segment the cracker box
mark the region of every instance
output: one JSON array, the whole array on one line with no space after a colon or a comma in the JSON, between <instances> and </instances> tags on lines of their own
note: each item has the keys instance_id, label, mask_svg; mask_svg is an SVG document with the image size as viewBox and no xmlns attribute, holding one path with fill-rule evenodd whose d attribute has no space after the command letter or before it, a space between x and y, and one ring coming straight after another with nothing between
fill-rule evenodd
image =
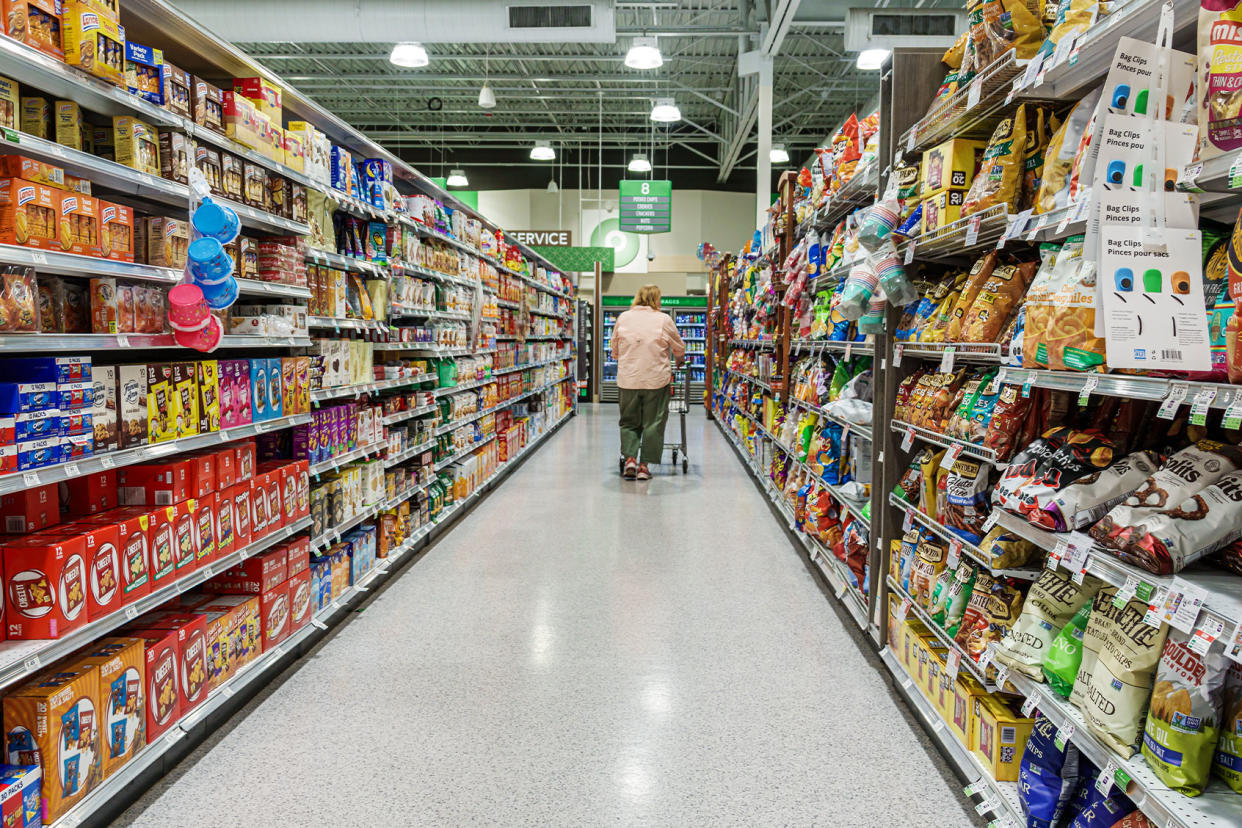
<instances>
[{"instance_id":1,"label":"cracker box","mask_svg":"<svg viewBox=\"0 0 1242 828\"><path fill-rule=\"evenodd\" d=\"M39 765L21 765L5 764L0 766L0 783L9 791L17 787L21 798L22 815L24 822L18 819L14 811L12 825L23 825L27 828L40 828L43 824L41 816L41 789L42 773Z\"/></svg>"},{"instance_id":2,"label":"cracker box","mask_svg":"<svg viewBox=\"0 0 1242 828\"><path fill-rule=\"evenodd\" d=\"M222 91L217 87L195 76L193 82L194 95L193 100L193 120L198 124L220 134L226 134L223 119L223 100Z\"/></svg>"},{"instance_id":3,"label":"cracker box","mask_svg":"<svg viewBox=\"0 0 1242 828\"><path fill-rule=\"evenodd\" d=\"M56 484L49 484L0 495L0 515L3 519L4 532L13 534L34 533L53 525L59 522L59 504Z\"/></svg>"},{"instance_id":4,"label":"cracker box","mask_svg":"<svg viewBox=\"0 0 1242 828\"><path fill-rule=\"evenodd\" d=\"M194 151L190 139L178 132L167 130L159 130L158 137L160 150L161 176L165 179L188 184L189 167L194 156Z\"/></svg>"},{"instance_id":5,"label":"cracker box","mask_svg":"<svg viewBox=\"0 0 1242 828\"><path fill-rule=\"evenodd\" d=\"M130 629L125 631L128 635L144 640L144 666L146 693L146 740L149 745L161 736L181 718L181 699L179 667L178 633L174 630L146 630Z\"/></svg>"},{"instance_id":6,"label":"cracker box","mask_svg":"<svg viewBox=\"0 0 1242 828\"><path fill-rule=\"evenodd\" d=\"M199 431L199 417L198 404L199 398L196 362L179 362L173 364L173 377L174 389L177 402L177 417L176 422L177 438L197 435Z\"/></svg>"},{"instance_id":7,"label":"cracker box","mask_svg":"<svg viewBox=\"0 0 1242 828\"><path fill-rule=\"evenodd\" d=\"M20 102L19 97L19 87L17 82L6 77L0 76L0 127L11 129L18 129L19 125Z\"/></svg>"},{"instance_id":8,"label":"cracker box","mask_svg":"<svg viewBox=\"0 0 1242 828\"><path fill-rule=\"evenodd\" d=\"M174 506L164 507L174 528L174 575L179 578L196 568L198 559L196 513L198 504L196 500L190 499Z\"/></svg>"},{"instance_id":9,"label":"cracker box","mask_svg":"<svg viewBox=\"0 0 1242 828\"><path fill-rule=\"evenodd\" d=\"M62 492L66 495L61 508L72 518L86 517L116 508L120 505L119 500L118 475L116 470L105 470L70 479L62 485Z\"/></svg>"},{"instance_id":10,"label":"cracker box","mask_svg":"<svg viewBox=\"0 0 1242 828\"><path fill-rule=\"evenodd\" d=\"M979 699L989 694L972 676L965 673L959 673L954 689L951 709L945 718L950 728L961 744L973 752L977 747L977 734L974 725L975 718L973 711Z\"/></svg>"},{"instance_id":11,"label":"cracker box","mask_svg":"<svg viewBox=\"0 0 1242 828\"><path fill-rule=\"evenodd\" d=\"M160 151L158 133L152 126L133 116L113 116L113 134L115 158L116 162L148 174L156 176L161 176Z\"/></svg>"},{"instance_id":12,"label":"cracker box","mask_svg":"<svg viewBox=\"0 0 1242 828\"><path fill-rule=\"evenodd\" d=\"M84 542L87 574L87 613L89 621L94 621L111 613L127 603L123 594L120 538L120 529L116 523L83 523L68 524L62 531L82 536Z\"/></svg>"},{"instance_id":13,"label":"cracker box","mask_svg":"<svg viewBox=\"0 0 1242 828\"><path fill-rule=\"evenodd\" d=\"M147 417L150 443L157 443L177 438L177 426L178 408L173 377L173 365L169 363L153 363L147 365Z\"/></svg>"},{"instance_id":14,"label":"cracker box","mask_svg":"<svg viewBox=\"0 0 1242 828\"><path fill-rule=\"evenodd\" d=\"M293 633L307 625L310 621L312 616L311 574L309 567L289 577L286 582L286 586L289 598L289 634Z\"/></svg>"},{"instance_id":15,"label":"cracker box","mask_svg":"<svg viewBox=\"0 0 1242 828\"><path fill-rule=\"evenodd\" d=\"M177 512L176 507L159 507L149 511L148 518L150 524L151 552L151 591L158 590L173 580L176 569L176 544L175 527Z\"/></svg>"},{"instance_id":16,"label":"cracker box","mask_svg":"<svg viewBox=\"0 0 1242 828\"><path fill-rule=\"evenodd\" d=\"M177 642L179 703L180 717L186 715L205 701L208 695L207 672L207 617L200 613L174 609L150 614L138 620L135 625L146 631L157 631L164 630L175 633Z\"/></svg>"},{"instance_id":17,"label":"cracker box","mask_svg":"<svg viewBox=\"0 0 1242 828\"><path fill-rule=\"evenodd\" d=\"M72 101L56 100L53 109L55 139L57 143L78 151L87 152L90 148L90 137L85 127L80 106ZM62 189L69 189L67 183L62 185Z\"/></svg>"},{"instance_id":18,"label":"cracker box","mask_svg":"<svg viewBox=\"0 0 1242 828\"><path fill-rule=\"evenodd\" d=\"M34 248L60 250L59 218L61 191L49 186L16 178L0 179L0 243L22 245Z\"/></svg>"},{"instance_id":19,"label":"cracker box","mask_svg":"<svg viewBox=\"0 0 1242 828\"><path fill-rule=\"evenodd\" d=\"M1024 717L999 696L986 695L979 699L975 724L977 736L974 752L992 778L1000 782L1014 782L1018 781L1021 758L1034 723L1033 719Z\"/></svg>"},{"instance_id":20,"label":"cracker box","mask_svg":"<svg viewBox=\"0 0 1242 828\"><path fill-rule=\"evenodd\" d=\"M221 593L258 595L271 590L287 579L288 571L287 549L282 546L265 553L249 558L209 582L210 588Z\"/></svg>"},{"instance_id":21,"label":"cracker box","mask_svg":"<svg viewBox=\"0 0 1242 828\"><path fill-rule=\"evenodd\" d=\"M135 259L134 220L133 210L129 207L97 199L99 214L100 231L99 244L100 253L104 258L132 263Z\"/></svg>"},{"instance_id":22,"label":"cracker box","mask_svg":"<svg viewBox=\"0 0 1242 828\"><path fill-rule=\"evenodd\" d=\"M926 234L931 233L959 220L961 216L961 210L966 194L966 190L945 190L922 200L922 216L921 233Z\"/></svg>"},{"instance_id":23,"label":"cracker box","mask_svg":"<svg viewBox=\"0 0 1242 828\"><path fill-rule=\"evenodd\" d=\"M118 479L121 503L127 506L170 506L181 502L191 497L191 482L194 459L190 457L179 457L169 460L132 465L118 469Z\"/></svg>"},{"instance_id":24,"label":"cracker box","mask_svg":"<svg viewBox=\"0 0 1242 828\"><path fill-rule=\"evenodd\" d=\"M202 498L218 489L216 469L217 463L217 453L210 451L202 451L185 455L190 462L189 481L189 498Z\"/></svg>"},{"instance_id":25,"label":"cracker box","mask_svg":"<svg viewBox=\"0 0 1242 828\"><path fill-rule=\"evenodd\" d=\"M148 509L141 507L125 507L78 520L79 525L114 525L117 531L122 604L128 604L150 592L150 554L153 527Z\"/></svg>"},{"instance_id":26,"label":"cracker box","mask_svg":"<svg viewBox=\"0 0 1242 828\"><path fill-rule=\"evenodd\" d=\"M219 431L221 427L220 383L219 362L215 360L202 360L195 363L197 371L197 389L198 393L197 406L199 418L198 433L203 434Z\"/></svg>"},{"instance_id":27,"label":"cracker box","mask_svg":"<svg viewBox=\"0 0 1242 828\"><path fill-rule=\"evenodd\" d=\"M94 441L94 449L96 453L119 449L119 431L116 366L97 366L93 372L93 398L91 417Z\"/></svg>"},{"instance_id":28,"label":"cracker box","mask_svg":"<svg viewBox=\"0 0 1242 828\"><path fill-rule=\"evenodd\" d=\"M59 638L80 627L88 620L85 551L85 540L79 536L71 538L45 537L37 534L15 537L3 541L2 551L7 603L6 610L6 630L8 638L22 640Z\"/></svg>"},{"instance_id":29,"label":"cracker box","mask_svg":"<svg viewBox=\"0 0 1242 828\"><path fill-rule=\"evenodd\" d=\"M260 77L249 77L247 78L234 78L233 83L233 92L244 96L252 102L260 112L264 113L272 122L278 124L283 123L282 92L280 87L264 78Z\"/></svg>"},{"instance_id":30,"label":"cracker box","mask_svg":"<svg viewBox=\"0 0 1242 828\"><path fill-rule=\"evenodd\" d=\"M126 87L125 62L125 33L116 18L101 14L89 4L75 0L63 0L62 20L65 63L122 88Z\"/></svg>"},{"instance_id":31,"label":"cracker box","mask_svg":"<svg viewBox=\"0 0 1242 828\"><path fill-rule=\"evenodd\" d=\"M125 42L125 65L126 85L129 92L158 106L163 106L163 89L161 81L161 71L163 64L163 51L130 41Z\"/></svg>"},{"instance_id":32,"label":"cracker box","mask_svg":"<svg viewBox=\"0 0 1242 828\"><path fill-rule=\"evenodd\" d=\"M193 86L190 74L165 60L161 73L163 88L164 107L187 118L191 118L193 113Z\"/></svg>"},{"instance_id":33,"label":"cracker box","mask_svg":"<svg viewBox=\"0 0 1242 828\"><path fill-rule=\"evenodd\" d=\"M6 23L5 31L8 36L60 60L65 60L62 32L62 11L60 3L50 0L4 0L2 6Z\"/></svg>"},{"instance_id":34,"label":"cracker box","mask_svg":"<svg viewBox=\"0 0 1242 828\"><path fill-rule=\"evenodd\" d=\"M20 114L19 123L21 131L45 140L54 140L54 133L52 113L52 107L45 98L34 96L22 96L20 100Z\"/></svg>"},{"instance_id":35,"label":"cracker box","mask_svg":"<svg viewBox=\"0 0 1242 828\"><path fill-rule=\"evenodd\" d=\"M194 513L194 537L196 549L196 567L201 567L215 560L217 556L216 523L216 513L217 496L214 492L195 500L196 506Z\"/></svg>"},{"instance_id":36,"label":"cracker box","mask_svg":"<svg viewBox=\"0 0 1242 828\"><path fill-rule=\"evenodd\" d=\"M102 254L100 242L101 234L98 202L90 196L66 192L61 197L60 247L62 251L98 257Z\"/></svg>"},{"instance_id":37,"label":"cracker box","mask_svg":"<svg viewBox=\"0 0 1242 828\"><path fill-rule=\"evenodd\" d=\"M42 815L45 824L53 823L98 785L102 778L101 742L100 738L102 715L98 708L99 688L98 670L92 665L82 665L47 674L5 695L3 702L7 762L22 765L40 764L45 784L41 785Z\"/></svg>"},{"instance_id":38,"label":"cracker box","mask_svg":"<svg viewBox=\"0 0 1242 828\"><path fill-rule=\"evenodd\" d=\"M120 365L116 367L118 416L119 431L118 435L120 448L129 448L147 444L150 436L148 422L148 367L145 363L134 365Z\"/></svg>"},{"instance_id":39,"label":"cracker box","mask_svg":"<svg viewBox=\"0 0 1242 828\"><path fill-rule=\"evenodd\" d=\"M260 596L260 607L262 646L264 652L279 645L289 636L291 611L288 582L283 582Z\"/></svg>"},{"instance_id":40,"label":"cracker box","mask_svg":"<svg viewBox=\"0 0 1242 828\"><path fill-rule=\"evenodd\" d=\"M235 457L236 453L235 447L227 446L214 452L216 473L216 489L221 490L232 486L236 481Z\"/></svg>"},{"instance_id":41,"label":"cracker box","mask_svg":"<svg viewBox=\"0 0 1242 828\"><path fill-rule=\"evenodd\" d=\"M258 596L236 595L222 595L214 598L196 609L207 617L207 633L209 688L214 690L262 653L260 601Z\"/></svg>"},{"instance_id":42,"label":"cracker box","mask_svg":"<svg viewBox=\"0 0 1242 828\"><path fill-rule=\"evenodd\" d=\"M214 512L215 551L212 559L222 559L230 555L238 548L235 544L236 534L234 504L231 487L216 492Z\"/></svg>"},{"instance_id":43,"label":"cracker box","mask_svg":"<svg viewBox=\"0 0 1242 828\"><path fill-rule=\"evenodd\" d=\"M924 152L922 158L919 190L921 198L925 198L949 188L966 190L973 180L983 152L987 145L986 141L956 138L947 141Z\"/></svg>"},{"instance_id":44,"label":"cracker box","mask_svg":"<svg viewBox=\"0 0 1242 828\"><path fill-rule=\"evenodd\" d=\"M249 479L236 484L228 490L233 503L233 552L237 552L250 544L252 537L252 526L253 514L251 502L251 491Z\"/></svg>"},{"instance_id":45,"label":"cracker box","mask_svg":"<svg viewBox=\"0 0 1242 828\"><path fill-rule=\"evenodd\" d=\"M0 173L5 177L16 178L64 190L65 176L63 168L41 161L18 155L1 155L0 160Z\"/></svg>"},{"instance_id":46,"label":"cracker box","mask_svg":"<svg viewBox=\"0 0 1242 828\"><path fill-rule=\"evenodd\" d=\"M98 677L97 715L100 721L100 752L102 756L102 778L107 778L131 759L146 745L145 641L139 638L123 637L108 637L93 643L81 658L74 660L73 665L96 669Z\"/></svg>"},{"instance_id":47,"label":"cracker box","mask_svg":"<svg viewBox=\"0 0 1242 828\"><path fill-rule=\"evenodd\" d=\"M65 190L73 192L78 192L87 195L92 195L92 185L89 180L67 173L65 177L66 181ZM84 145L93 150L93 143L88 143Z\"/></svg>"}]
</instances>

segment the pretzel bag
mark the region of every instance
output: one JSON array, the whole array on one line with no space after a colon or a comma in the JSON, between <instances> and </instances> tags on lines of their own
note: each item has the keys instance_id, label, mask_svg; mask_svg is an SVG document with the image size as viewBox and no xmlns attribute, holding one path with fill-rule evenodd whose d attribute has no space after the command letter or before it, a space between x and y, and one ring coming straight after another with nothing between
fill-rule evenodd
<instances>
[{"instance_id":1,"label":"pretzel bag","mask_svg":"<svg viewBox=\"0 0 1242 828\"><path fill-rule=\"evenodd\" d=\"M1142 484L1144 480L1158 469L1158 458L1150 452L1140 451L1126 456L1104 469L1093 472L1072 482L1056 493L1038 510L1033 510L1026 515L1028 522L1054 532L1073 531L1091 525Z\"/></svg>"}]
</instances>

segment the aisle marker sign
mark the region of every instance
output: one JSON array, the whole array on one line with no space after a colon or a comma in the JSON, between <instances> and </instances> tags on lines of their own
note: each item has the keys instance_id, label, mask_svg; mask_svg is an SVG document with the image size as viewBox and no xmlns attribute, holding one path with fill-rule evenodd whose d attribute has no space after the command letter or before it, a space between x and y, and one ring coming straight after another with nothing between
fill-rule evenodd
<instances>
[{"instance_id":1,"label":"aisle marker sign","mask_svg":"<svg viewBox=\"0 0 1242 828\"><path fill-rule=\"evenodd\" d=\"M619 228L622 232L642 233L646 234L671 232L671 207L672 189L670 180L622 180L619 185L620 205Z\"/></svg>"}]
</instances>

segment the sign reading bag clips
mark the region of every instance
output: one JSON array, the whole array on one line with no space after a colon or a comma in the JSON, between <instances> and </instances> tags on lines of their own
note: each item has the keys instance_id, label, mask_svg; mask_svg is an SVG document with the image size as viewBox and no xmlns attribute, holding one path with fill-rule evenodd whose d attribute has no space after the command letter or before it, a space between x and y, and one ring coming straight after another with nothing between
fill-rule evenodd
<instances>
[{"instance_id":1,"label":"sign reading bag clips","mask_svg":"<svg viewBox=\"0 0 1242 828\"><path fill-rule=\"evenodd\" d=\"M638 181L622 180L619 185L620 201L620 231L636 233L660 233L669 232L671 228L671 180L644 180Z\"/></svg>"}]
</instances>

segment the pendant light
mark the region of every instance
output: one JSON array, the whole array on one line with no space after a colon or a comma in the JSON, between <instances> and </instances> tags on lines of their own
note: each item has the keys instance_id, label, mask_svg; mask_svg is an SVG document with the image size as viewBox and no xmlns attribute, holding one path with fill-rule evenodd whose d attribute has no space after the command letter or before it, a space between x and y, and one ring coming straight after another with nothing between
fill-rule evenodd
<instances>
[{"instance_id":1,"label":"pendant light","mask_svg":"<svg viewBox=\"0 0 1242 828\"><path fill-rule=\"evenodd\" d=\"M449 174L446 180L446 186L451 187L463 187L468 186L468 180L463 170L459 169L452 169Z\"/></svg>"},{"instance_id":2,"label":"pendant light","mask_svg":"<svg viewBox=\"0 0 1242 828\"><path fill-rule=\"evenodd\" d=\"M629 162L627 168L629 172L646 173L652 171L652 166L646 153L636 153Z\"/></svg>"},{"instance_id":3,"label":"pendant light","mask_svg":"<svg viewBox=\"0 0 1242 828\"><path fill-rule=\"evenodd\" d=\"M488 83L488 56L485 56L485 79L479 93L478 102L479 107L486 109L493 109L496 105L496 98L494 92Z\"/></svg>"},{"instance_id":4,"label":"pendant light","mask_svg":"<svg viewBox=\"0 0 1242 828\"><path fill-rule=\"evenodd\" d=\"M631 68L642 70L649 70L659 68L663 63L662 55L657 44L657 39L653 36L635 37L631 46L625 57L625 65Z\"/></svg>"},{"instance_id":5,"label":"pendant light","mask_svg":"<svg viewBox=\"0 0 1242 828\"><path fill-rule=\"evenodd\" d=\"M867 49L860 52L856 62L856 68L865 71L873 71L881 69L885 61L890 54L890 50L881 48Z\"/></svg>"},{"instance_id":6,"label":"pendant light","mask_svg":"<svg viewBox=\"0 0 1242 828\"><path fill-rule=\"evenodd\" d=\"M409 68L426 67L429 63L429 57L424 47L417 43L411 42L395 43L389 58L390 62L398 67Z\"/></svg>"},{"instance_id":7,"label":"pendant light","mask_svg":"<svg viewBox=\"0 0 1242 828\"><path fill-rule=\"evenodd\" d=\"M549 141L536 141L534 147L531 149L529 157L533 160L544 161L550 161L556 159L556 154Z\"/></svg>"},{"instance_id":8,"label":"pendant light","mask_svg":"<svg viewBox=\"0 0 1242 828\"><path fill-rule=\"evenodd\" d=\"M770 162L776 164L785 164L790 161L790 157L783 143L777 143L772 145L769 154Z\"/></svg>"},{"instance_id":9,"label":"pendant light","mask_svg":"<svg viewBox=\"0 0 1242 828\"><path fill-rule=\"evenodd\" d=\"M675 99L671 98L657 98L650 114L650 119L655 122L668 123L679 121L681 117L680 111L676 104Z\"/></svg>"}]
</instances>

